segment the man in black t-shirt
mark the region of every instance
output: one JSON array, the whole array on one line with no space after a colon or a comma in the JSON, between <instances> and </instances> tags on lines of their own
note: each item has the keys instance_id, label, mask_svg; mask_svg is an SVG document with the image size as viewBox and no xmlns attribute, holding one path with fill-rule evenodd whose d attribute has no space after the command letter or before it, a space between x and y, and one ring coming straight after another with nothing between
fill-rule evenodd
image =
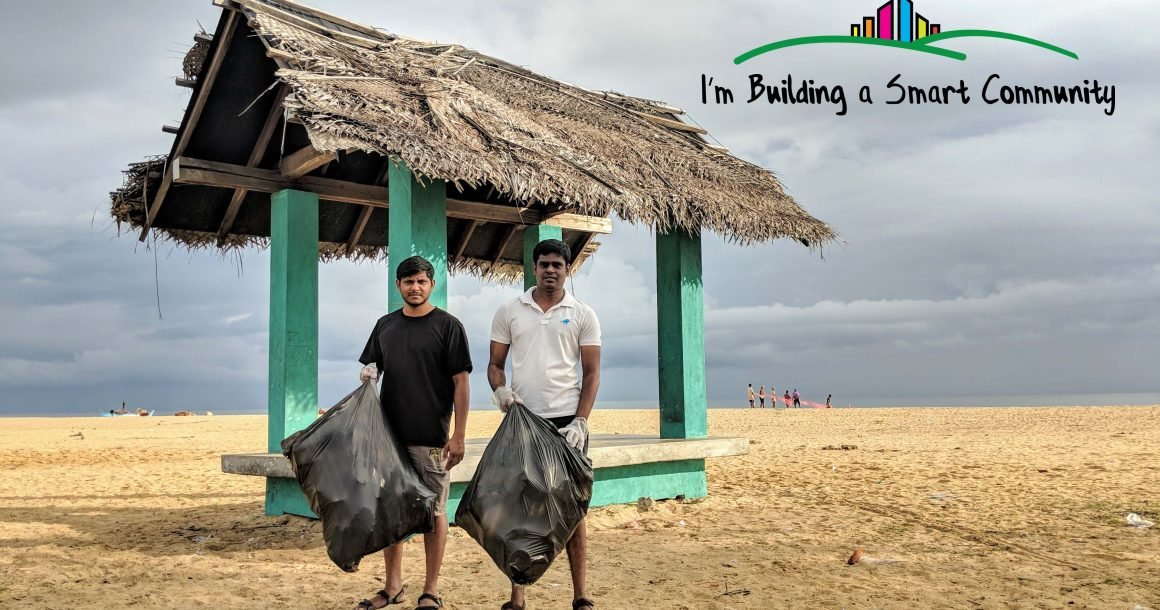
<instances>
[{"instance_id":1,"label":"man in black t-shirt","mask_svg":"<svg viewBox=\"0 0 1160 610\"><path fill-rule=\"evenodd\" d=\"M402 308L379 319L360 358L364 366L359 377L364 382L382 375L381 401L387 422L398 441L407 446L409 456L419 476L437 496L435 531L424 536L426 575L423 592L418 599L418 608L437 608L443 604L438 592L438 581L448 530L446 505L450 484L449 470L463 459L469 399L469 377L472 367L465 330L457 318L431 304L428 299L435 286L433 267L425 258L414 256L403 261L396 270L396 286L405 301ZM361 601L357 608L379 608L402 601L402 546L398 544L385 549L386 587L371 598ZM455 425L453 434L448 435L453 406Z\"/></svg>"}]
</instances>

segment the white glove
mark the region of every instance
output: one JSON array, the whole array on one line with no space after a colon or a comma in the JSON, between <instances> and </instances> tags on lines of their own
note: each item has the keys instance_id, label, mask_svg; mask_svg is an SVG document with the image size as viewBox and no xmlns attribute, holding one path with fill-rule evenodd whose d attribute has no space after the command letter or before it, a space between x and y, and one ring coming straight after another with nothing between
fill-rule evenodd
<instances>
[{"instance_id":1,"label":"white glove","mask_svg":"<svg viewBox=\"0 0 1160 610\"><path fill-rule=\"evenodd\" d=\"M582 417L576 417L572 422L557 431L564 437L567 443L578 450L583 451L584 445L587 440L589 433L586 418Z\"/></svg>"},{"instance_id":2,"label":"white glove","mask_svg":"<svg viewBox=\"0 0 1160 610\"><path fill-rule=\"evenodd\" d=\"M517 403L524 404L518 396L509 386L500 386L494 391L492 399L494 404L500 409L502 413L507 413L513 404Z\"/></svg>"},{"instance_id":3,"label":"white glove","mask_svg":"<svg viewBox=\"0 0 1160 610\"><path fill-rule=\"evenodd\" d=\"M371 380L377 380L379 373L376 363L372 363L365 366L361 369L359 377L361 382L364 383Z\"/></svg>"}]
</instances>

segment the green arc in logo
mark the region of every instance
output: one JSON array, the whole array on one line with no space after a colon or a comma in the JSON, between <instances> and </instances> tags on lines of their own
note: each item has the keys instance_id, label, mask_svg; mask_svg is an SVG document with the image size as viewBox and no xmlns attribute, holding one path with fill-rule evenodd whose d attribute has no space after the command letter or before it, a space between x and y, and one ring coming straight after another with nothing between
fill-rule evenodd
<instances>
[{"instance_id":1,"label":"green arc in logo","mask_svg":"<svg viewBox=\"0 0 1160 610\"><path fill-rule=\"evenodd\" d=\"M1019 35L1004 32L988 30L954 30L931 35L912 42L905 42L887 39L834 35L802 37L779 41L754 48L736 57L733 63L740 64L760 55L789 47L813 44L861 44L891 47L935 55L963 61L967 56L961 52L929 46L934 43L953 38L982 37L1008 40L1036 46L1078 60L1078 55L1070 50L1042 41Z\"/></svg>"}]
</instances>

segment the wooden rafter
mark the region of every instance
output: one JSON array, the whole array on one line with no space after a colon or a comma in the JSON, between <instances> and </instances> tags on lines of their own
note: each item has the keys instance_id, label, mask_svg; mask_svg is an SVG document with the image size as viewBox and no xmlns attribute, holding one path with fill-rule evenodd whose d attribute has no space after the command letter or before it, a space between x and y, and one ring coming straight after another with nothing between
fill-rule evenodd
<instances>
[{"instance_id":1,"label":"wooden rafter","mask_svg":"<svg viewBox=\"0 0 1160 610\"><path fill-rule=\"evenodd\" d=\"M231 11L226 14L226 22L223 28L223 33L199 80L201 84L193 103L185 118L184 129L175 143L172 156L175 159L183 153L190 139L206 103L231 41L237 24L237 13ZM163 178L151 204L147 207L145 222L138 240L144 241L171 185L171 174L167 173Z\"/></svg>"},{"instance_id":2,"label":"wooden rafter","mask_svg":"<svg viewBox=\"0 0 1160 610\"><path fill-rule=\"evenodd\" d=\"M702 128L684 123L676 120L668 119L645 113L629 110L634 114L652 123L672 129L700 134L707 134L708 132Z\"/></svg>"},{"instance_id":3,"label":"wooden rafter","mask_svg":"<svg viewBox=\"0 0 1160 610\"><path fill-rule=\"evenodd\" d=\"M489 273L492 271L502 257L504 251L514 236L519 226L513 224L508 227L500 241L499 246L489 267Z\"/></svg>"},{"instance_id":4,"label":"wooden rafter","mask_svg":"<svg viewBox=\"0 0 1160 610\"><path fill-rule=\"evenodd\" d=\"M311 145L308 145L282 158L280 165L280 169L283 176L290 179L296 179L328 163L337 159L337 153L319 151Z\"/></svg>"},{"instance_id":5,"label":"wooden rafter","mask_svg":"<svg viewBox=\"0 0 1160 610\"><path fill-rule=\"evenodd\" d=\"M256 140L247 163L247 167L256 167L263 158L281 117L283 113L283 101L288 91L287 86L283 84L279 88L275 98L274 103ZM217 233L217 246L222 248L248 191L243 188L239 188L234 191Z\"/></svg>"},{"instance_id":6,"label":"wooden rafter","mask_svg":"<svg viewBox=\"0 0 1160 610\"><path fill-rule=\"evenodd\" d=\"M543 215L539 211L485 203L465 201L448 198L447 216L454 218L521 224L538 224L542 219Z\"/></svg>"},{"instance_id":7,"label":"wooden rafter","mask_svg":"<svg viewBox=\"0 0 1160 610\"><path fill-rule=\"evenodd\" d=\"M325 16L328 20L341 24L354 31L362 32L362 35L327 28L313 20L307 19L269 4L257 2L253 0L213 0L213 5L232 10L247 9L264 12L286 22L349 44L369 49L378 49L385 41L381 34L364 26L312 9L312 11Z\"/></svg>"},{"instance_id":8,"label":"wooden rafter","mask_svg":"<svg viewBox=\"0 0 1160 610\"><path fill-rule=\"evenodd\" d=\"M268 48L265 54L270 58L282 62L297 60L297 56L274 48ZM285 67L283 64L279 67Z\"/></svg>"},{"instance_id":9,"label":"wooden rafter","mask_svg":"<svg viewBox=\"0 0 1160 610\"><path fill-rule=\"evenodd\" d=\"M367 224L376 207L368 205L363 205L358 219L346 243L345 252L350 254L361 239ZM389 174L390 161L386 158L374 181L375 185L384 185Z\"/></svg>"},{"instance_id":10,"label":"wooden rafter","mask_svg":"<svg viewBox=\"0 0 1160 610\"><path fill-rule=\"evenodd\" d=\"M451 260L456 261L460 260L474 232L483 221L477 220L471 220L462 232L452 258Z\"/></svg>"},{"instance_id":11,"label":"wooden rafter","mask_svg":"<svg viewBox=\"0 0 1160 610\"><path fill-rule=\"evenodd\" d=\"M353 230L346 243L345 252L349 255L361 239L366 226L375 208L368 205L362 206L359 217Z\"/></svg>"},{"instance_id":12,"label":"wooden rafter","mask_svg":"<svg viewBox=\"0 0 1160 610\"><path fill-rule=\"evenodd\" d=\"M354 183L334 179L306 176L293 180L285 178L279 171L182 157L178 157L172 162L169 176L173 182L272 193L291 188L315 193L325 200L384 208L389 207L389 191L387 187ZM544 220L541 211L447 198L446 203L447 217L519 225L538 224ZM561 214L554 217L558 226L572 230L595 232L592 227L603 224L599 218Z\"/></svg>"},{"instance_id":13,"label":"wooden rafter","mask_svg":"<svg viewBox=\"0 0 1160 610\"><path fill-rule=\"evenodd\" d=\"M612 233L612 222L610 218L590 216L571 213L554 213L543 216L542 224L554 226L593 233L608 234Z\"/></svg>"},{"instance_id":14,"label":"wooden rafter","mask_svg":"<svg viewBox=\"0 0 1160 610\"><path fill-rule=\"evenodd\" d=\"M320 198L338 202L371 205L377 207L387 207L388 191L386 187L360 184L325 178L303 177L296 180L287 180L279 171L180 157L171 164L173 181L179 183L249 190L266 193L273 193L290 188L317 193Z\"/></svg>"},{"instance_id":15,"label":"wooden rafter","mask_svg":"<svg viewBox=\"0 0 1160 610\"><path fill-rule=\"evenodd\" d=\"M580 263L580 257L583 252L594 239L596 234L592 233L588 233L583 237L579 247L573 254L573 262L569 270L569 274L574 274L578 268Z\"/></svg>"}]
</instances>

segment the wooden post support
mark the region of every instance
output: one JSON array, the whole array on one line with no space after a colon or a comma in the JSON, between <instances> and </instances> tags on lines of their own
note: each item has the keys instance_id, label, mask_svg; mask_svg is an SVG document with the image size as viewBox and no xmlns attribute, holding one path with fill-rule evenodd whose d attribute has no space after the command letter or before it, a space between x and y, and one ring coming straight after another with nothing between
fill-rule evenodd
<instances>
[{"instance_id":1,"label":"wooden post support","mask_svg":"<svg viewBox=\"0 0 1160 610\"><path fill-rule=\"evenodd\" d=\"M524 234L523 254L524 268L524 287L525 291L529 289L536 284L534 269L535 262L532 257L533 250L538 243L547 239L562 239L562 227L544 224L526 226ZM573 252L573 257L577 256L579 252Z\"/></svg>"},{"instance_id":2,"label":"wooden post support","mask_svg":"<svg viewBox=\"0 0 1160 610\"><path fill-rule=\"evenodd\" d=\"M702 264L700 236L692 236L678 229L668 234L657 233L656 243L659 377L660 417L660 434L662 438L694 438L707 436L707 399L704 348Z\"/></svg>"},{"instance_id":3,"label":"wooden post support","mask_svg":"<svg viewBox=\"0 0 1160 610\"><path fill-rule=\"evenodd\" d=\"M405 259L415 255L424 256L435 268L435 288L430 298L431 303L443 309L447 308L448 257L446 183L441 180L427 180L426 186L420 183L402 160L393 159L390 164L388 179L389 202L388 254L390 283L388 305L389 312L402 308L403 300L394 285L396 267Z\"/></svg>"},{"instance_id":4,"label":"wooden post support","mask_svg":"<svg viewBox=\"0 0 1160 610\"><path fill-rule=\"evenodd\" d=\"M303 429L316 419L318 405L318 198L316 194L292 190L283 190L273 195L271 200L269 356L268 429L268 452L281 453L281 440L294 432ZM280 515L292 503L302 497L295 480L267 478L266 515Z\"/></svg>"}]
</instances>

